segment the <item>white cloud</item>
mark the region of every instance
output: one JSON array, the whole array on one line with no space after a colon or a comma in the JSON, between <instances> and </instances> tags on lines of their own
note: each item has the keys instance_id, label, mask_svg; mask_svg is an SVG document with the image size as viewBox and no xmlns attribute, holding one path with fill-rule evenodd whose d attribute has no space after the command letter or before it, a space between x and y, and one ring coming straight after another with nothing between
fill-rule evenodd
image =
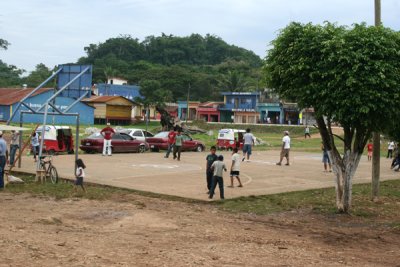
<instances>
[{"instance_id":1,"label":"white cloud","mask_svg":"<svg viewBox=\"0 0 400 267\"><path fill-rule=\"evenodd\" d=\"M0 37L12 43L8 51L0 51L0 58L6 62L31 71L37 63L42 62L49 66L75 61L84 54L84 47L91 43L97 43L120 34L129 34L142 40L145 36L166 33L180 36L195 33L205 34L209 33L218 35L228 42L252 50L263 58L268 44L276 35L278 31L292 21L320 23L326 20L348 25L357 22L373 23L374 9L372 0L333 0L329 1L313 0L202 0L191 1L177 0L63 0L57 1L47 0L4 0L1 5L0 14ZM382 4L382 17L384 24L397 30L400 28L400 4L398 0L384 0Z\"/></svg>"}]
</instances>

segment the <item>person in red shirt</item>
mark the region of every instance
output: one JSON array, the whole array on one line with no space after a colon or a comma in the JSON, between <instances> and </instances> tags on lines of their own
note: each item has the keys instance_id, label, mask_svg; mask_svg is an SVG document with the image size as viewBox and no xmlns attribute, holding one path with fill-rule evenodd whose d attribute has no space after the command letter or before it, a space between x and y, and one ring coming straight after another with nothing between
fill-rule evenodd
<instances>
[{"instance_id":1,"label":"person in red shirt","mask_svg":"<svg viewBox=\"0 0 400 267\"><path fill-rule=\"evenodd\" d=\"M114 129L110 127L110 123L107 123L107 127L106 127L100 132L103 137L104 137L103 148L103 155L104 157L107 153L109 157L110 156L112 155L111 146L112 148L111 141L112 137L115 133Z\"/></svg>"},{"instance_id":2,"label":"person in red shirt","mask_svg":"<svg viewBox=\"0 0 400 267\"><path fill-rule=\"evenodd\" d=\"M175 143L176 131L175 133L174 128L173 130L172 128L168 134L168 148L166 153L165 158L168 158L173 149Z\"/></svg>"},{"instance_id":3,"label":"person in red shirt","mask_svg":"<svg viewBox=\"0 0 400 267\"><path fill-rule=\"evenodd\" d=\"M367 144L368 160L369 161L371 161L372 157L373 149L373 143L372 145L371 141L370 139L368 144Z\"/></svg>"}]
</instances>

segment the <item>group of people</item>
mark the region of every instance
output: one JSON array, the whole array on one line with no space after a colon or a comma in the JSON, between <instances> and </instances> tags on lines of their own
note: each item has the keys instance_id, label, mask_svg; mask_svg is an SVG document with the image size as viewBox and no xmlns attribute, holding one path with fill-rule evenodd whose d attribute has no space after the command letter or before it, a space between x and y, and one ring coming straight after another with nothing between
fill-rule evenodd
<instances>
[{"instance_id":1,"label":"group of people","mask_svg":"<svg viewBox=\"0 0 400 267\"><path fill-rule=\"evenodd\" d=\"M173 153L173 157L174 161L176 158L179 162L181 158L182 147L183 143L183 137L180 129L179 129L176 131L173 129L172 128L168 134L168 146L167 151L164 157L168 159L171 152Z\"/></svg>"}]
</instances>

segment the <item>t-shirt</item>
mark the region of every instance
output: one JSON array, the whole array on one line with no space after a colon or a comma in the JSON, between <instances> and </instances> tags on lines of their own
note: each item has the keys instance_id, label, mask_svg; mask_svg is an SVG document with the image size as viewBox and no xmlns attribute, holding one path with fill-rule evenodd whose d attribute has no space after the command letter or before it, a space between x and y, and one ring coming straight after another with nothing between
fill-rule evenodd
<instances>
[{"instance_id":1,"label":"t-shirt","mask_svg":"<svg viewBox=\"0 0 400 267\"><path fill-rule=\"evenodd\" d=\"M306 127L305 129L305 133L310 133L310 131L309 127Z\"/></svg>"},{"instance_id":2,"label":"t-shirt","mask_svg":"<svg viewBox=\"0 0 400 267\"><path fill-rule=\"evenodd\" d=\"M240 161L241 163L240 155L237 153L236 153L232 155L232 163L233 163L232 167L232 171L240 171Z\"/></svg>"},{"instance_id":3,"label":"t-shirt","mask_svg":"<svg viewBox=\"0 0 400 267\"><path fill-rule=\"evenodd\" d=\"M176 135L175 140L175 146L182 146L183 138L183 136L181 135Z\"/></svg>"},{"instance_id":4,"label":"t-shirt","mask_svg":"<svg viewBox=\"0 0 400 267\"><path fill-rule=\"evenodd\" d=\"M368 152L372 152L373 150L373 144L368 144L367 146L367 150Z\"/></svg>"},{"instance_id":5,"label":"t-shirt","mask_svg":"<svg viewBox=\"0 0 400 267\"><path fill-rule=\"evenodd\" d=\"M103 136L105 140L110 140L112 139L112 135L115 133L114 129L110 127L108 127L104 128L101 132L101 133Z\"/></svg>"},{"instance_id":6,"label":"t-shirt","mask_svg":"<svg viewBox=\"0 0 400 267\"><path fill-rule=\"evenodd\" d=\"M244 144L248 145L252 145L254 140L254 137L252 133L246 133L246 135L245 133L243 137L244 139Z\"/></svg>"},{"instance_id":7,"label":"t-shirt","mask_svg":"<svg viewBox=\"0 0 400 267\"><path fill-rule=\"evenodd\" d=\"M174 144L175 142L176 132L172 131L173 132L169 132L168 137L168 143L170 144Z\"/></svg>"},{"instance_id":8,"label":"t-shirt","mask_svg":"<svg viewBox=\"0 0 400 267\"><path fill-rule=\"evenodd\" d=\"M389 142L388 145L388 150L393 150L395 145L394 142Z\"/></svg>"},{"instance_id":9,"label":"t-shirt","mask_svg":"<svg viewBox=\"0 0 400 267\"><path fill-rule=\"evenodd\" d=\"M215 161L212 165L211 167L214 168L214 176L217 176L222 177L223 175L223 170L225 169L226 171L226 167L224 162L222 161Z\"/></svg>"},{"instance_id":10,"label":"t-shirt","mask_svg":"<svg viewBox=\"0 0 400 267\"><path fill-rule=\"evenodd\" d=\"M11 136L11 140L10 144L13 145L19 145L19 139L18 141L19 134L18 132L14 132L14 134L13 132Z\"/></svg>"},{"instance_id":11,"label":"t-shirt","mask_svg":"<svg viewBox=\"0 0 400 267\"><path fill-rule=\"evenodd\" d=\"M39 143L38 134L34 135L36 136L31 136L31 145L33 146L37 146L41 145Z\"/></svg>"},{"instance_id":12,"label":"t-shirt","mask_svg":"<svg viewBox=\"0 0 400 267\"><path fill-rule=\"evenodd\" d=\"M2 138L0 138L0 156L6 156L7 146L6 141Z\"/></svg>"},{"instance_id":13,"label":"t-shirt","mask_svg":"<svg viewBox=\"0 0 400 267\"><path fill-rule=\"evenodd\" d=\"M83 168L82 167L78 167L76 170L76 176L79 177L83 177L84 178L85 177L85 173ZM82 173L81 174L81 175L78 174Z\"/></svg>"},{"instance_id":14,"label":"t-shirt","mask_svg":"<svg viewBox=\"0 0 400 267\"><path fill-rule=\"evenodd\" d=\"M285 135L282 140L282 141L284 144L284 149L290 149L290 137L287 135Z\"/></svg>"},{"instance_id":15,"label":"t-shirt","mask_svg":"<svg viewBox=\"0 0 400 267\"><path fill-rule=\"evenodd\" d=\"M218 159L218 156L215 154L209 154L209 156L208 154L206 158L207 164L207 171L211 168L212 164Z\"/></svg>"}]
</instances>

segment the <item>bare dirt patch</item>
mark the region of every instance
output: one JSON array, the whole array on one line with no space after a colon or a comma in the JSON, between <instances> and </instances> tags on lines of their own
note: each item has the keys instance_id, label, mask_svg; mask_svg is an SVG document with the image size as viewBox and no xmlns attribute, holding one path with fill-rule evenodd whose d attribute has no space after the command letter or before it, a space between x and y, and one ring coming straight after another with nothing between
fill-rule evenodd
<instances>
[{"instance_id":1,"label":"bare dirt patch","mask_svg":"<svg viewBox=\"0 0 400 267\"><path fill-rule=\"evenodd\" d=\"M1 212L0 247L2 254L0 266L399 266L400 231L381 222L372 224L346 215L322 216L306 210L263 216L225 213L211 205L187 203L137 196L130 196L126 199L101 201L78 199L55 200L45 197L37 198L24 194L17 195L2 193L0 197Z\"/></svg>"}]
</instances>

